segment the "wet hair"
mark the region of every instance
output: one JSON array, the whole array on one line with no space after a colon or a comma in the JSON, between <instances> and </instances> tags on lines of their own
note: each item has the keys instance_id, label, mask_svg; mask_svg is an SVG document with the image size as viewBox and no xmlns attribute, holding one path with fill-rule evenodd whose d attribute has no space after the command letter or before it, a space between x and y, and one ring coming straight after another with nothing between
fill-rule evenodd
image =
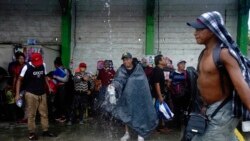
<instances>
[{"instance_id":1,"label":"wet hair","mask_svg":"<svg viewBox=\"0 0 250 141\"><path fill-rule=\"evenodd\" d=\"M45 76L52 78L53 78L54 72L52 71L50 72Z\"/></svg>"},{"instance_id":2,"label":"wet hair","mask_svg":"<svg viewBox=\"0 0 250 141\"><path fill-rule=\"evenodd\" d=\"M173 64L173 62L170 58L169 62L172 64Z\"/></svg>"},{"instance_id":3,"label":"wet hair","mask_svg":"<svg viewBox=\"0 0 250 141\"><path fill-rule=\"evenodd\" d=\"M155 64L156 66L160 64L160 62L162 59L163 55L159 55L155 56L155 60L154 58Z\"/></svg>"},{"instance_id":4,"label":"wet hair","mask_svg":"<svg viewBox=\"0 0 250 141\"><path fill-rule=\"evenodd\" d=\"M137 64L140 63L138 59L136 58L132 58L132 60L133 64Z\"/></svg>"},{"instance_id":5,"label":"wet hair","mask_svg":"<svg viewBox=\"0 0 250 141\"><path fill-rule=\"evenodd\" d=\"M108 60L104 60L104 65L107 64L109 65L110 61Z\"/></svg>"},{"instance_id":6,"label":"wet hair","mask_svg":"<svg viewBox=\"0 0 250 141\"><path fill-rule=\"evenodd\" d=\"M54 61L54 64L58 66L62 66L63 65L61 57L57 57Z\"/></svg>"},{"instance_id":7,"label":"wet hair","mask_svg":"<svg viewBox=\"0 0 250 141\"><path fill-rule=\"evenodd\" d=\"M17 59L21 56L25 58L25 57L24 53L23 53L19 51L20 52L16 52L15 55L16 60Z\"/></svg>"}]
</instances>

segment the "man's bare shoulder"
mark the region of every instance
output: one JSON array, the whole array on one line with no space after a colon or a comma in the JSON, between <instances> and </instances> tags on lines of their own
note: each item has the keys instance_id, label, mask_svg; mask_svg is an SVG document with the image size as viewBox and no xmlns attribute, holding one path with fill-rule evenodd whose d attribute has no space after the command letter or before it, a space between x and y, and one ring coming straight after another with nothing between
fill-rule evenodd
<instances>
[{"instance_id":1,"label":"man's bare shoulder","mask_svg":"<svg viewBox=\"0 0 250 141\"><path fill-rule=\"evenodd\" d=\"M228 66L239 67L239 65L237 61L230 53L228 48L223 48L221 51L221 52L220 56L221 60L225 66Z\"/></svg>"}]
</instances>

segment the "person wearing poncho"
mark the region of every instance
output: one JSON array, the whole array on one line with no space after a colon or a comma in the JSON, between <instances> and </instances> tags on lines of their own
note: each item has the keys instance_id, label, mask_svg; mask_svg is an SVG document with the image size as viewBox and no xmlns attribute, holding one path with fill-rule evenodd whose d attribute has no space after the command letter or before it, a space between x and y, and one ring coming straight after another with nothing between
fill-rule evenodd
<instances>
[{"instance_id":1,"label":"person wearing poncho","mask_svg":"<svg viewBox=\"0 0 250 141\"><path fill-rule=\"evenodd\" d=\"M128 127L134 130L138 135L138 141L144 141L144 137L146 137L155 129L158 124L158 118L153 103L147 78L140 64L132 63L132 55L129 53L124 53L122 56L123 64L117 71L113 81L109 86L110 87L114 87L116 92L116 102L114 102L111 105L108 100L103 104L106 110L110 112L115 118L122 121L126 126L126 131L125 135L121 139L121 141L127 141L130 137L128 131Z\"/></svg>"},{"instance_id":2,"label":"person wearing poncho","mask_svg":"<svg viewBox=\"0 0 250 141\"><path fill-rule=\"evenodd\" d=\"M194 35L198 44L202 44L206 46L199 60L198 71L198 78L197 82L199 91L204 103L207 107L205 114L207 115L209 120L208 125L204 134L194 136L193 141L211 141L209 140L218 141L229 141L236 140L235 136L233 132L237 125L241 116L244 120L249 118L250 100L249 75L248 66L249 62L246 58L242 56L237 45L234 41L231 36L227 31L224 25L223 19L220 13L216 11L205 13L198 17L196 21L191 23L186 23L190 26L196 29ZM213 59L213 52L215 48L222 48L219 57L220 61L224 67L225 73L221 74L220 73ZM212 118L212 114L222 102L230 96L233 98L228 102L218 111L216 115ZM225 83L220 83L223 81Z\"/></svg>"}]
</instances>

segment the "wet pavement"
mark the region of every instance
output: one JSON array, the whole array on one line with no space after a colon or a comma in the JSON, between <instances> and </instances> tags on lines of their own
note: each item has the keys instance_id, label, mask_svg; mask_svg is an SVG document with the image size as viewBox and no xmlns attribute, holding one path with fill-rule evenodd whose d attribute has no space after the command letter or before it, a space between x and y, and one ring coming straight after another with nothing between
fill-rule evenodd
<instances>
[{"instance_id":1,"label":"wet pavement","mask_svg":"<svg viewBox=\"0 0 250 141\"><path fill-rule=\"evenodd\" d=\"M63 124L55 123L50 125L50 129L52 132L57 134L58 136L54 138L42 137L41 127L39 126L39 122L38 122L37 126L39 138L40 141L119 141L121 136L123 136L124 132L124 126L121 124L117 122L112 121L96 120L92 119L92 120L87 121L82 125L76 124L69 126L65 124L67 123ZM9 123L4 122L0 122L0 141L28 141L27 136L27 126L25 125L9 125ZM150 137L145 140L148 141L179 141L180 135L180 131L175 130L168 133L163 134L157 133L153 133ZM136 134L132 132L131 135L131 139L128 141L135 141L137 140L137 136ZM246 141L250 141L250 135L248 134L244 134Z\"/></svg>"},{"instance_id":2,"label":"wet pavement","mask_svg":"<svg viewBox=\"0 0 250 141\"><path fill-rule=\"evenodd\" d=\"M124 132L124 128L122 124L115 122L108 121L90 120L92 121L85 122L83 125L75 124L71 126L67 126L66 124L57 124L57 123L50 125L50 130L58 135L56 138L52 138L44 137L41 136L42 132L38 122L38 129L39 140L42 141L119 141L121 136L123 136ZM10 126L8 123L0 123L0 141L28 141L27 134L27 126L25 125ZM147 137L146 141L179 141L180 131L173 131L166 134L154 133L148 138ZM137 136L135 133L131 133L131 139L128 141L135 141L137 140Z\"/></svg>"}]
</instances>

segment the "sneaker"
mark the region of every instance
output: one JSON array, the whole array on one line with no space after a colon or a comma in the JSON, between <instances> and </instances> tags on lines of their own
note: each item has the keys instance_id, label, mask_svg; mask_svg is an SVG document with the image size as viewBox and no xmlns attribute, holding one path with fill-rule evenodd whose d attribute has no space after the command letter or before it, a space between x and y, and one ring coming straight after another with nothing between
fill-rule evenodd
<instances>
[{"instance_id":1,"label":"sneaker","mask_svg":"<svg viewBox=\"0 0 250 141\"><path fill-rule=\"evenodd\" d=\"M61 119L62 118L55 118L55 121L59 122Z\"/></svg>"},{"instance_id":2,"label":"sneaker","mask_svg":"<svg viewBox=\"0 0 250 141\"><path fill-rule=\"evenodd\" d=\"M31 141L38 140L38 138L36 134L34 133L30 133L28 139Z\"/></svg>"},{"instance_id":3,"label":"sneaker","mask_svg":"<svg viewBox=\"0 0 250 141\"><path fill-rule=\"evenodd\" d=\"M62 118L58 121L61 123L62 123L66 122L66 118Z\"/></svg>"},{"instance_id":4,"label":"sneaker","mask_svg":"<svg viewBox=\"0 0 250 141\"><path fill-rule=\"evenodd\" d=\"M144 141L144 138L138 135L138 141Z\"/></svg>"},{"instance_id":5,"label":"sneaker","mask_svg":"<svg viewBox=\"0 0 250 141\"><path fill-rule=\"evenodd\" d=\"M28 123L28 119L22 119L18 121L18 124L27 124Z\"/></svg>"},{"instance_id":6,"label":"sneaker","mask_svg":"<svg viewBox=\"0 0 250 141\"><path fill-rule=\"evenodd\" d=\"M80 121L79 124L82 125L85 123L82 121Z\"/></svg>"},{"instance_id":7,"label":"sneaker","mask_svg":"<svg viewBox=\"0 0 250 141\"><path fill-rule=\"evenodd\" d=\"M124 133L126 134L119 140L122 141L126 141L130 139L130 135L128 133Z\"/></svg>"},{"instance_id":8,"label":"sneaker","mask_svg":"<svg viewBox=\"0 0 250 141\"><path fill-rule=\"evenodd\" d=\"M42 135L45 137L58 137L56 135L48 131L44 131Z\"/></svg>"}]
</instances>

